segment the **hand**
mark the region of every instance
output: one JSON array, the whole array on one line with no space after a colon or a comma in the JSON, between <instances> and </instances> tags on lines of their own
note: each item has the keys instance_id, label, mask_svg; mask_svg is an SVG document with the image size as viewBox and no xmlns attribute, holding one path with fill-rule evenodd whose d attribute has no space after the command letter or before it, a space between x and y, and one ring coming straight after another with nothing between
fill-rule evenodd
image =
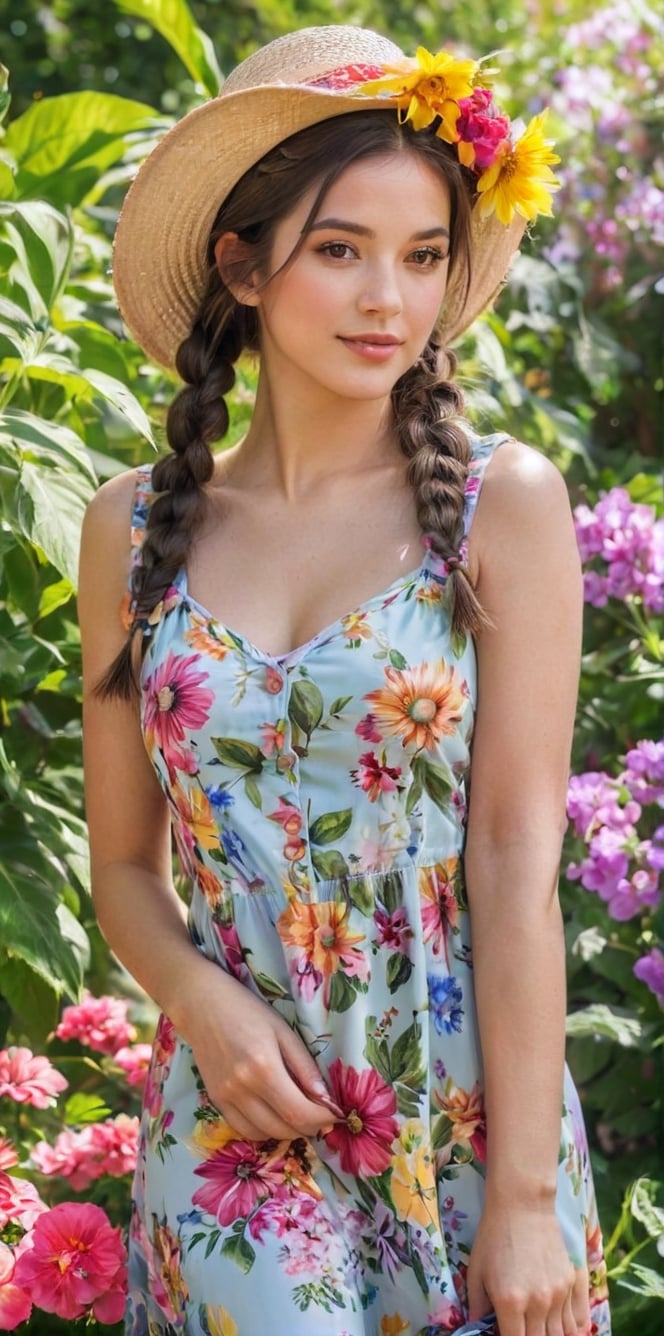
<instances>
[{"instance_id":1,"label":"hand","mask_svg":"<svg viewBox=\"0 0 664 1336\"><path fill-rule=\"evenodd\" d=\"M187 988L187 1002L173 1023L193 1049L195 1061L211 1100L238 1135L249 1140L286 1139L315 1136L322 1130L328 1133L342 1114L328 1093L317 1065L301 1039L272 1008L213 963L201 960L201 966Z\"/></svg>"},{"instance_id":2,"label":"hand","mask_svg":"<svg viewBox=\"0 0 664 1336\"><path fill-rule=\"evenodd\" d=\"M470 1318L477 1318L493 1309L497 1317L500 1336L587 1336L590 1324L587 1272L585 1268L575 1269L568 1257L558 1221L552 1209L503 1204L499 1206L486 1203L471 1251L467 1276Z\"/></svg>"}]
</instances>

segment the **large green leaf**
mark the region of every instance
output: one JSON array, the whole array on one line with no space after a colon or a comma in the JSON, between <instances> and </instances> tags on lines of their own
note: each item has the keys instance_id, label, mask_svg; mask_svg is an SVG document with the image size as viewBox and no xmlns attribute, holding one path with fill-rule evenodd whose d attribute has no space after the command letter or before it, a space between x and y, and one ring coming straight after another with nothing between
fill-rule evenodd
<instances>
[{"instance_id":1,"label":"large green leaf","mask_svg":"<svg viewBox=\"0 0 664 1336\"><path fill-rule=\"evenodd\" d=\"M74 469L79 472L89 481L91 488L96 487L96 476L88 460L85 443L73 430L61 423L50 422L32 413L13 408L5 411L0 417L0 443L10 441L20 458L24 456L45 461L54 466Z\"/></svg>"},{"instance_id":2,"label":"large green leaf","mask_svg":"<svg viewBox=\"0 0 664 1336\"><path fill-rule=\"evenodd\" d=\"M11 100L8 86L9 76L8 71L5 66L0 64L0 122L4 119Z\"/></svg>"},{"instance_id":3,"label":"large green leaf","mask_svg":"<svg viewBox=\"0 0 664 1336\"><path fill-rule=\"evenodd\" d=\"M642 1025L638 1018L628 1013L621 1012L602 1003L595 1003L567 1016L566 1031L568 1037L578 1037L591 1036L595 1038L607 1038L613 1040L623 1047L637 1047L642 1039Z\"/></svg>"},{"instance_id":4,"label":"large green leaf","mask_svg":"<svg viewBox=\"0 0 664 1336\"><path fill-rule=\"evenodd\" d=\"M57 570L73 584L77 584L80 536L85 509L93 494L93 490L81 474L44 468L25 460L22 465L19 485L17 491L17 512L22 531L30 541L43 551Z\"/></svg>"},{"instance_id":5,"label":"large green leaf","mask_svg":"<svg viewBox=\"0 0 664 1336\"><path fill-rule=\"evenodd\" d=\"M185 0L115 0L117 8L123 12L147 21L167 40L194 79L203 86L210 96L216 96L223 79L210 37L196 25L194 18Z\"/></svg>"},{"instance_id":6,"label":"large green leaf","mask_svg":"<svg viewBox=\"0 0 664 1336\"><path fill-rule=\"evenodd\" d=\"M46 199L57 207L80 205L96 186L101 174L124 155L130 135L161 121L156 111L147 105L107 93L84 91L40 100L9 125L3 147L12 154L18 166L14 182L14 198L23 200L36 198Z\"/></svg>"},{"instance_id":7,"label":"large green leaf","mask_svg":"<svg viewBox=\"0 0 664 1336\"><path fill-rule=\"evenodd\" d=\"M64 287L69 273L74 243L74 230L70 221L47 202L41 199L22 202L13 201L0 204L0 224L3 234L14 250L15 259L8 271L9 280L24 290L30 303L31 313L35 319L43 319L50 311Z\"/></svg>"},{"instance_id":8,"label":"large green leaf","mask_svg":"<svg viewBox=\"0 0 664 1336\"><path fill-rule=\"evenodd\" d=\"M0 870L0 938L4 951L11 957L17 957L25 962L57 993L65 991L71 996L78 997L82 980L80 943L65 938L61 929L58 900L53 888L57 871L24 832L11 836L5 826L1 843Z\"/></svg>"}]
</instances>

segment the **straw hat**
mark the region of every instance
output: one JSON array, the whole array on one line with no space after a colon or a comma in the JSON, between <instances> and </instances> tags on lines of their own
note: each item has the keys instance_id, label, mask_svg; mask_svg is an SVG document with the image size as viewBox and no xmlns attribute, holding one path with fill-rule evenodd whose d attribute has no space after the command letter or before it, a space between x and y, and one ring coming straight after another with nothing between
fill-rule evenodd
<instances>
[{"instance_id":1,"label":"straw hat","mask_svg":"<svg viewBox=\"0 0 664 1336\"><path fill-rule=\"evenodd\" d=\"M218 208L246 171L280 142L304 128L344 113L387 109L385 97L355 97L345 89L352 86L354 66L375 70L405 58L391 41L371 31L351 26L336 25L304 29L278 38L246 59L228 76L218 96L191 111L166 134L141 167L129 191L120 216L114 245L113 278L121 315L133 336L155 362L172 369L179 344L188 334L206 284L208 239ZM523 235L525 220L517 214L507 227L493 215L482 220L474 207L472 230L472 284L467 300L462 296L463 276L452 277L445 296L441 329L443 340L449 344L489 305L504 283L508 267ZM325 86L325 77L334 75L333 87Z\"/></svg>"}]
</instances>

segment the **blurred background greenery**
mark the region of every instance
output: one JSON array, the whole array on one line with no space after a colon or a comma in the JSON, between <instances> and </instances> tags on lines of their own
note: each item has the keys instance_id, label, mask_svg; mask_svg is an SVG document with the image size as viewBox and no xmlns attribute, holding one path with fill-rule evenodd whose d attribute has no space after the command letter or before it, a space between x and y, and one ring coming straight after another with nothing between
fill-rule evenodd
<instances>
[{"instance_id":1,"label":"blurred background greenery","mask_svg":"<svg viewBox=\"0 0 664 1336\"><path fill-rule=\"evenodd\" d=\"M10 73L0 92L5 137L0 140L0 1021L0 1042L46 1044L64 998L76 997L83 979L95 994L112 989L130 994L140 1021L142 1003L98 936L90 903L80 761L80 662L74 593L80 525L84 506L101 479L152 456L175 382L147 360L121 327L110 282L111 244L118 208L137 165L175 117L215 92L232 64L275 35L310 23L348 21L375 26L412 52L419 41L433 50L450 45L476 56L499 50L498 100L526 119L547 104L561 160L553 219L539 219L534 239L527 238L497 309L485 315L459 343L460 377L479 430L506 428L550 455L567 478L572 503L591 505L615 486L661 517L664 446L664 156L664 19L647 1L475 0L473 4L422 0L409 10L395 0L191 0L50 0L0 0L0 57ZM660 902L622 923L611 918L600 898L562 877L570 960L570 1058L583 1097L613 1278L616 1336L661 1332L664 1290L657 1248L664 1249L661 1005L632 971L640 952L663 942ZM664 687L662 621L636 596L588 609L572 767L618 775L624 754L641 739L661 740ZM230 442L243 431L253 398L254 370L242 364L233 396ZM42 1128L23 1123L19 1134L25 1156ZM34 1315L29 1330L56 1332L57 1320ZM655 807L644 813L641 839L653 834ZM579 841L570 830L566 855L580 857Z\"/></svg>"}]
</instances>

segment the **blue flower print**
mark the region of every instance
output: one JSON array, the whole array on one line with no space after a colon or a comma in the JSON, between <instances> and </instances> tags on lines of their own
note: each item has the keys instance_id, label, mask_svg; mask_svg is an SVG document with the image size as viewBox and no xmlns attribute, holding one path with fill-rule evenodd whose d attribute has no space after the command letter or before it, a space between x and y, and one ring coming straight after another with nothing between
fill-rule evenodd
<instances>
[{"instance_id":1,"label":"blue flower print","mask_svg":"<svg viewBox=\"0 0 664 1336\"><path fill-rule=\"evenodd\" d=\"M462 1004L463 998L462 990L456 978L452 976L444 977L428 975L428 982L429 1002L433 1015L434 1025L438 1034L450 1034L454 1031L460 1032L462 1028L463 1010Z\"/></svg>"}]
</instances>

